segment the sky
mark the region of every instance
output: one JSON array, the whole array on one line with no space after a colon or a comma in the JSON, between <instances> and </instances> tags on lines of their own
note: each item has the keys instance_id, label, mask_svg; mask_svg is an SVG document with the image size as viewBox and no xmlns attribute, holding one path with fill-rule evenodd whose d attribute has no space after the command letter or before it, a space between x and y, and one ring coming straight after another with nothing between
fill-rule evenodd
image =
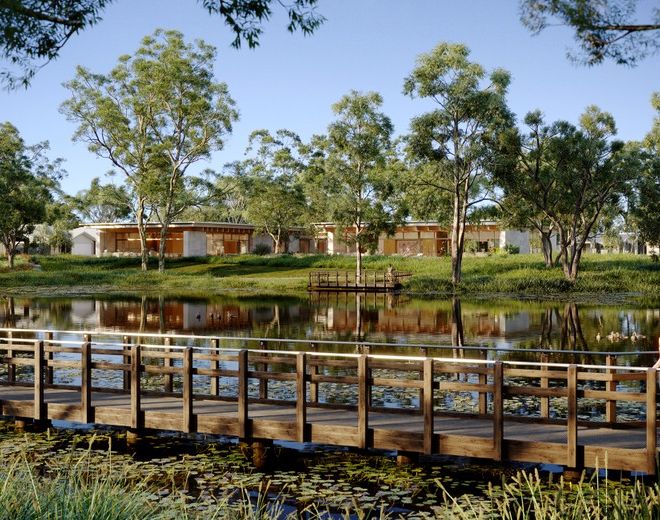
<instances>
[{"instance_id":1,"label":"sky","mask_svg":"<svg viewBox=\"0 0 660 520\"><path fill-rule=\"evenodd\" d=\"M286 14L280 9L265 26L258 49L230 47L233 36L220 17L209 16L197 0L117 0L104 11L102 22L72 38L57 60L42 68L27 89L0 92L0 121L9 121L17 127L27 144L48 140L51 147L50 158L63 157L68 175L61 184L66 192L73 194L88 187L92 178L103 177L112 165L88 151L85 144L71 141L76 127L59 112L59 105L69 96L62 84L73 78L78 64L98 73L109 73L121 54L131 54L138 48L142 38L159 28L180 30L188 40L200 38L217 47L216 79L226 83L241 115L223 149L214 153L210 161L197 165L199 171L206 168L220 169L224 163L242 159L250 132L257 129L291 129L307 140L311 135L325 132L333 117L331 105L351 90L380 92L384 99L383 111L393 120L396 135L406 134L411 118L432 108L428 102L402 95L403 80L415 66L416 57L443 41L466 44L471 49L471 58L489 70L502 67L513 74L507 101L520 121L529 110L542 109L548 121L563 119L576 123L583 110L592 103L614 115L621 140L639 140L650 130L654 114L649 102L652 92L660 90L660 55L648 58L633 68L607 63L593 67L578 66L567 59L567 51L575 47L569 28L552 27L535 37L519 23L518 0L320 0L318 10L328 20L311 36L286 32Z\"/></svg>"}]
</instances>

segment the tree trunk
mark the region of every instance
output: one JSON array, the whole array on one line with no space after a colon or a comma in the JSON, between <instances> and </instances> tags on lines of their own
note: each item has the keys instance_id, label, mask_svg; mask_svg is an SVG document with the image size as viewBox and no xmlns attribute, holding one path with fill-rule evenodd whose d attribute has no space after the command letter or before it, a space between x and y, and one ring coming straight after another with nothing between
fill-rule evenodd
<instances>
[{"instance_id":1,"label":"tree trunk","mask_svg":"<svg viewBox=\"0 0 660 520\"><path fill-rule=\"evenodd\" d=\"M362 265L362 249L361 245L358 241L356 244L356 285L359 285L361 283Z\"/></svg>"},{"instance_id":2,"label":"tree trunk","mask_svg":"<svg viewBox=\"0 0 660 520\"><path fill-rule=\"evenodd\" d=\"M462 261L464 250L464 229L465 225L464 216L464 206L461 202L461 197L455 195L454 200L451 240L451 256L452 278L452 283L455 287L460 284L462 271Z\"/></svg>"},{"instance_id":3,"label":"tree trunk","mask_svg":"<svg viewBox=\"0 0 660 520\"><path fill-rule=\"evenodd\" d=\"M164 273L165 269L165 259L166 243L169 226L169 223L161 223L160 239L159 248L158 265L158 269L159 273Z\"/></svg>"},{"instance_id":4,"label":"tree trunk","mask_svg":"<svg viewBox=\"0 0 660 520\"><path fill-rule=\"evenodd\" d=\"M553 267L554 263L553 258L553 248L550 233L548 232L540 232L542 245L542 250L544 261L546 267Z\"/></svg>"},{"instance_id":5,"label":"tree trunk","mask_svg":"<svg viewBox=\"0 0 660 520\"><path fill-rule=\"evenodd\" d=\"M13 269L14 267L14 262L15 256L14 252L10 249L8 247L7 252L7 261L9 269Z\"/></svg>"},{"instance_id":6,"label":"tree trunk","mask_svg":"<svg viewBox=\"0 0 660 520\"><path fill-rule=\"evenodd\" d=\"M136 216L141 249L141 270L145 273L148 269L148 252L147 248L146 223L144 222L145 214L145 198L139 198Z\"/></svg>"}]
</instances>

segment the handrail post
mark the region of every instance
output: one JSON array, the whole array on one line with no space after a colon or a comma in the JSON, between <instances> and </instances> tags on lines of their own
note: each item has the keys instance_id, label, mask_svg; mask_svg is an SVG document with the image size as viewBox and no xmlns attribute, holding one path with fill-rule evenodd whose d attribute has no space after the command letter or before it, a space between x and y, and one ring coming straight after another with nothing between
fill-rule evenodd
<instances>
[{"instance_id":1,"label":"handrail post","mask_svg":"<svg viewBox=\"0 0 660 520\"><path fill-rule=\"evenodd\" d=\"M190 433L194 431L193 389L193 348L189 346L184 349L183 354L182 385L183 415L183 432Z\"/></svg>"},{"instance_id":2,"label":"handrail post","mask_svg":"<svg viewBox=\"0 0 660 520\"><path fill-rule=\"evenodd\" d=\"M369 379L368 356L363 353L358 358L357 374L358 378L358 438L359 448L368 448L368 436L369 424L368 419L369 413Z\"/></svg>"},{"instance_id":3,"label":"handrail post","mask_svg":"<svg viewBox=\"0 0 660 520\"><path fill-rule=\"evenodd\" d=\"M141 347L138 343L131 346L130 355L130 363L131 367L130 372L130 380L128 381L130 389L131 403L131 428L138 429L142 427L141 396Z\"/></svg>"},{"instance_id":4,"label":"handrail post","mask_svg":"<svg viewBox=\"0 0 660 520\"><path fill-rule=\"evenodd\" d=\"M263 400L268 399L268 387L269 383L268 379L259 379L259 398ZM258 370L266 372L268 371L268 363L263 363L259 365ZM260 343L260 348L263 350L268 350L268 342L261 340ZM265 357L268 355L264 353L263 356Z\"/></svg>"},{"instance_id":5,"label":"handrail post","mask_svg":"<svg viewBox=\"0 0 660 520\"><path fill-rule=\"evenodd\" d=\"M126 365L132 364L133 356L133 352L130 347L131 341L131 337L125 334L122 338L122 363ZM132 379L132 374L125 370L123 372L123 387L124 391L131 391Z\"/></svg>"},{"instance_id":6,"label":"handrail post","mask_svg":"<svg viewBox=\"0 0 660 520\"><path fill-rule=\"evenodd\" d=\"M429 455L433 454L434 436L434 374L433 359L426 357L423 362L423 382L424 392L423 409L424 431L424 454Z\"/></svg>"},{"instance_id":7,"label":"handrail post","mask_svg":"<svg viewBox=\"0 0 660 520\"><path fill-rule=\"evenodd\" d=\"M249 411L248 413L248 351L244 349L239 351L238 356L238 408L237 412L238 416L238 437L244 440L247 436Z\"/></svg>"},{"instance_id":8,"label":"handrail post","mask_svg":"<svg viewBox=\"0 0 660 520\"><path fill-rule=\"evenodd\" d=\"M654 367L647 370L646 387L646 446L647 466L646 473L651 475L656 473L657 437L657 371Z\"/></svg>"},{"instance_id":9,"label":"handrail post","mask_svg":"<svg viewBox=\"0 0 660 520\"><path fill-rule=\"evenodd\" d=\"M483 416L487 414L487 391L479 391L478 404L479 414ZM488 379L487 374L485 371L487 366L485 364L480 367L484 372L479 374L478 379L479 384L484 386L487 385ZM480 356L483 360L487 360L488 354L486 350L480 350Z\"/></svg>"},{"instance_id":10,"label":"handrail post","mask_svg":"<svg viewBox=\"0 0 660 520\"><path fill-rule=\"evenodd\" d=\"M170 370L174 365L171 356L172 351L169 347L171 346L171 339L167 336L163 341L164 346L164 350L167 355L164 359L164 366ZM169 393L173 393L173 382L174 374L172 372L165 374L165 392Z\"/></svg>"},{"instance_id":11,"label":"handrail post","mask_svg":"<svg viewBox=\"0 0 660 520\"><path fill-rule=\"evenodd\" d=\"M314 381L314 377L319 374L318 360L321 359L317 357L314 360L315 362L309 366L310 374L310 401L313 403L318 403L318 382ZM315 343L311 343L310 346L311 351L314 352L318 351L318 345Z\"/></svg>"},{"instance_id":12,"label":"handrail post","mask_svg":"<svg viewBox=\"0 0 660 520\"><path fill-rule=\"evenodd\" d=\"M44 341L35 341L34 346L34 404L33 417L35 421L42 421L45 419L44 414L45 410L44 401L44 382L43 384L44 375L43 371L44 365Z\"/></svg>"},{"instance_id":13,"label":"handrail post","mask_svg":"<svg viewBox=\"0 0 660 520\"><path fill-rule=\"evenodd\" d=\"M219 396L219 376L211 376L210 381L210 394L213 396ZM219 339L211 339L211 346L214 357L219 355ZM219 370L220 365L218 359L214 359L211 363L211 370Z\"/></svg>"},{"instance_id":14,"label":"handrail post","mask_svg":"<svg viewBox=\"0 0 660 520\"><path fill-rule=\"evenodd\" d=\"M498 461L502 460L504 429L503 400L504 382L503 365L501 361L496 361L493 367L493 458Z\"/></svg>"},{"instance_id":15,"label":"handrail post","mask_svg":"<svg viewBox=\"0 0 660 520\"><path fill-rule=\"evenodd\" d=\"M92 361L91 334L84 334L81 350L81 422L87 424L93 421L92 398L92 371L91 367Z\"/></svg>"},{"instance_id":16,"label":"handrail post","mask_svg":"<svg viewBox=\"0 0 660 520\"><path fill-rule=\"evenodd\" d=\"M549 419L550 404L550 400L548 395L540 396L540 414L541 418L545 419ZM548 364L549 358L547 354L542 354L541 357L542 369L541 367L542 372L548 372ZM540 379L540 389L549 389L549 378L546 376L542 376Z\"/></svg>"},{"instance_id":17,"label":"handrail post","mask_svg":"<svg viewBox=\"0 0 660 520\"><path fill-rule=\"evenodd\" d=\"M609 423L615 423L617 420L617 413L616 408L617 402L616 400L608 399L606 403L606 421ZM606 390L609 392L616 392L617 386L617 381L612 377L616 373L616 369L608 368L606 373L611 377L606 382ZM606 363L608 367L615 366L617 365L617 360L614 356L608 355L606 358Z\"/></svg>"},{"instance_id":18,"label":"handrail post","mask_svg":"<svg viewBox=\"0 0 660 520\"><path fill-rule=\"evenodd\" d=\"M425 393L424 386L423 384L418 393L419 405L420 411L423 411L424 401L425 403L424 397ZM428 348L420 347L419 350L419 355L422 357L428 357ZM424 375L424 367L422 364L422 370L417 373L418 379L423 379Z\"/></svg>"},{"instance_id":19,"label":"handrail post","mask_svg":"<svg viewBox=\"0 0 660 520\"><path fill-rule=\"evenodd\" d=\"M7 379L9 384L13 384L15 381L15 372L16 374L15 366L13 363L13 357L14 353L12 348L13 342L13 332L8 330L7 337L8 340L7 345L7 360L8 358L7 367Z\"/></svg>"},{"instance_id":20,"label":"handrail post","mask_svg":"<svg viewBox=\"0 0 660 520\"><path fill-rule=\"evenodd\" d=\"M306 435L307 427L306 398L306 366L307 362L305 353L299 352L296 356L296 422L297 442L305 442L308 440Z\"/></svg>"},{"instance_id":21,"label":"handrail post","mask_svg":"<svg viewBox=\"0 0 660 520\"><path fill-rule=\"evenodd\" d=\"M574 363L568 366L567 375L567 396L568 400L567 423L567 459L566 466L570 468L577 468L578 457L577 456L577 444L578 440L577 435L578 431L577 426L577 367Z\"/></svg>"},{"instance_id":22,"label":"handrail post","mask_svg":"<svg viewBox=\"0 0 660 520\"><path fill-rule=\"evenodd\" d=\"M51 385L53 384L53 378L54 374L53 371L53 367L48 364L49 361L53 360L53 353L50 349L45 355L46 362L45 375L45 380L46 384ZM52 350L54 336L53 332L49 331L45 335L44 349L49 344Z\"/></svg>"}]
</instances>

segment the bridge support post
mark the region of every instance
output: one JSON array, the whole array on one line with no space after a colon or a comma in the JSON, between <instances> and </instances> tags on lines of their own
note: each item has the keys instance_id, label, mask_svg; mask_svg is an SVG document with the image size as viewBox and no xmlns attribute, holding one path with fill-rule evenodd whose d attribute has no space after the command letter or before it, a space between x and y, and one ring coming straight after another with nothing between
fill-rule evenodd
<instances>
[{"instance_id":1,"label":"bridge support post","mask_svg":"<svg viewBox=\"0 0 660 520\"><path fill-rule=\"evenodd\" d=\"M541 396L540 399L540 415L542 419L548 419L550 411L550 400L548 396ZM548 354L541 354L541 363L543 363L542 372L547 372L548 368L547 364L549 360ZM549 377L540 377L540 388L545 389L549 388Z\"/></svg>"},{"instance_id":2,"label":"bridge support post","mask_svg":"<svg viewBox=\"0 0 660 520\"><path fill-rule=\"evenodd\" d=\"M615 423L617 419L616 418L616 404L617 404L616 400L608 399L606 403L606 421L610 423ZM605 385L608 392L616 392L617 382L616 380L608 380ZM617 362L617 358L613 356L609 355L606 358L606 362L607 366L616 366ZM609 369L608 367L607 374L611 377L616 373L616 369Z\"/></svg>"},{"instance_id":3,"label":"bridge support post","mask_svg":"<svg viewBox=\"0 0 660 520\"><path fill-rule=\"evenodd\" d=\"M318 383L314 379L315 376L318 376L319 372L318 364L314 363L309 366L311 382L310 380L310 392L309 394L310 402L314 403L318 403ZM318 351L318 345L315 343L310 343L310 349L313 353ZM318 358L312 358L317 361L318 361Z\"/></svg>"},{"instance_id":4,"label":"bridge support post","mask_svg":"<svg viewBox=\"0 0 660 520\"><path fill-rule=\"evenodd\" d=\"M213 396L219 396L219 376L210 376L210 394ZM212 356L219 356L219 339L211 339ZM211 370L219 370L220 366L218 359L214 359L211 363Z\"/></svg>"},{"instance_id":5,"label":"bridge support post","mask_svg":"<svg viewBox=\"0 0 660 520\"><path fill-rule=\"evenodd\" d=\"M259 399L268 399L268 379L259 379ZM257 370L267 372L268 370L268 363L261 363L257 368ZM259 342L261 350L268 350L268 343L263 340ZM264 353L263 356L265 357L268 355Z\"/></svg>"},{"instance_id":6,"label":"bridge support post","mask_svg":"<svg viewBox=\"0 0 660 520\"><path fill-rule=\"evenodd\" d=\"M267 466L271 458L272 446L272 441L267 439L255 439L251 444L251 459L253 464L256 469L260 470Z\"/></svg>"},{"instance_id":7,"label":"bridge support post","mask_svg":"<svg viewBox=\"0 0 660 520\"><path fill-rule=\"evenodd\" d=\"M122 337L122 363L126 365L130 365L132 358L130 345L131 343L131 337L126 335ZM130 391L131 387L131 380L130 373L124 369L123 374L123 387L124 391Z\"/></svg>"},{"instance_id":8,"label":"bridge support post","mask_svg":"<svg viewBox=\"0 0 660 520\"><path fill-rule=\"evenodd\" d=\"M657 437L657 369L652 367L648 369L647 373L646 388L646 446L647 464L646 473L652 475L656 475Z\"/></svg>"},{"instance_id":9,"label":"bridge support post","mask_svg":"<svg viewBox=\"0 0 660 520\"><path fill-rule=\"evenodd\" d=\"M164 346L165 346L164 350L167 355L164 360L164 366L170 370L174 365L173 360L171 356L172 351L169 347L171 346L171 339L167 336L163 341ZM165 375L165 392L169 393L173 392L173 376L172 372Z\"/></svg>"},{"instance_id":10,"label":"bridge support post","mask_svg":"<svg viewBox=\"0 0 660 520\"><path fill-rule=\"evenodd\" d=\"M53 368L48 362L53 360L53 352L49 348L45 355L46 356L45 377L45 384L49 385L53 385ZM51 347L52 349L54 336L53 332L47 332L45 335L44 347Z\"/></svg>"},{"instance_id":11,"label":"bridge support post","mask_svg":"<svg viewBox=\"0 0 660 520\"><path fill-rule=\"evenodd\" d=\"M80 406L81 410L81 423L86 424L93 422L92 391L92 356L91 335L85 334L83 337L83 342L81 348L81 402Z\"/></svg>"}]
</instances>

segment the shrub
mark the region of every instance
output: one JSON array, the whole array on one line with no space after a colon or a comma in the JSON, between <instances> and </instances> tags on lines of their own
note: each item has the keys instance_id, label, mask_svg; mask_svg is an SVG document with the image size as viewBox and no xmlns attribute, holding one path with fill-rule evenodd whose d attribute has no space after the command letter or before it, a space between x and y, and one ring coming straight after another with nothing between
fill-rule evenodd
<instances>
[{"instance_id":1,"label":"shrub","mask_svg":"<svg viewBox=\"0 0 660 520\"><path fill-rule=\"evenodd\" d=\"M260 256L271 254L272 251L270 246L266 244L260 243L255 246L253 250L253 254Z\"/></svg>"},{"instance_id":2,"label":"shrub","mask_svg":"<svg viewBox=\"0 0 660 520\"><path fill-rule=\"evenodd\" d=\"M516 245L512 244L507 244L504 246L504 250L509 254L519 254L520 252L520 247Z\"/></svg>"}]
</instances>

